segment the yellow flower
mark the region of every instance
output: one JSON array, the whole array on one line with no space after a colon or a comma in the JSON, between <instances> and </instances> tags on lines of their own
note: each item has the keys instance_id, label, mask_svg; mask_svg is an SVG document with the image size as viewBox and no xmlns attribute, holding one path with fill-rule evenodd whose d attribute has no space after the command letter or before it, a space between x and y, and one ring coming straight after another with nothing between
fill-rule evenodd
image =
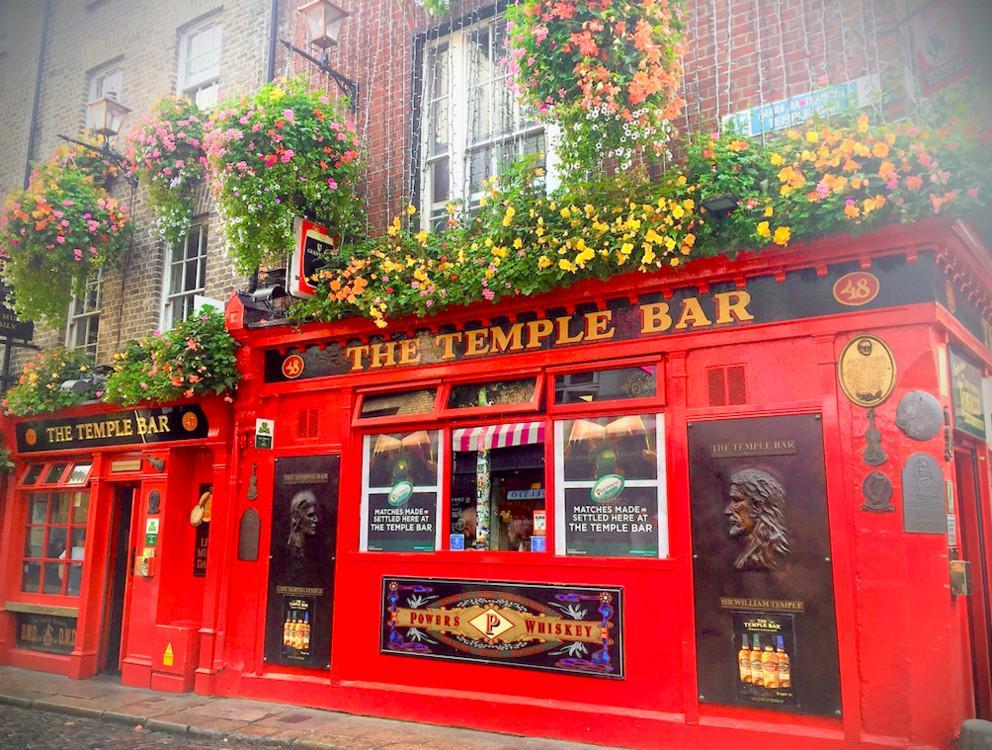
<instances>
[{"instance_id":1,"label":"yellow flower","mask_svg":"<svg viewBox=\"0 0 992 750\"><path fill-rule=\"evenodd\" d=\"M756 231L759 237L768 238L772 235L771 234L769 223L768 221L761 221L757 226Z\"/></svg>"},{"instance_id":2,"label":"yellow flower","mask_svg":"<svg viewBox=\"0 0 992 750\"><path fill-rule=\"evenodd\" d=\"M791 229L788 227L777 227L774 233L773 242L779 245L786 246L791 238Z\"/></svg>"},{"instance_id":3,"label":"yellow flower","mask_svg":"<svg viewBox=\"0 0 992 750\"><path fill-rule=\"evenodd\" d=\"M653 263L656 258L653 248L651 244L645 242L643 244L644 254L641 261L642 265L649 265Z\"/></svg>"},{"instance_id":4,"label":"yellow flower","mask_svg":"<svg viewBox=\"0 0 992 750\"><path fill-rule=\"evenodd\" d=\"M545 255L541 255L538 260L538 268L543 269L547 268L551 265L552 261Z\"/></svg>"},{"instance_id":5,"label":"yellow flower","mask_svg":"<svg viewBox=\"0 0 992 750\"><path fill-rule=\"evenodd\" d=\"M861 114L857 119L857 124L856 128L858 133L867 133L869 126L869 117L865 114Z\"/></svg>"},{"instance_id":6,"label":"yellow flower","mask_svg":"<svg viewBox=\"0 0 992 750\"><path fill-rule=\"evenodd\" d=\"M572 272L575 270L575 266L568 260L563 258L559 260L559 265L560 269L565 271Z\"/></svg>"},{"instance_id":7,"label":"yellow flower","mask_svg":"<svg viewBox=\"0 0 992 750\"><path fill-rule=\"evenodd\" d=\"M770 161L773 166L778 166L782 165L785 161L784 157L780 154L776 152L773 152L770 157Z\"/></svg>"},{"instance_id":8,"label":"yellow flower","mask_svg":"<svg viewBox=\"0 0 992 750\"><path fill-rule=\"evenodd\" d=\"M676 204L672 207L671 213L676 219L681 218L685 215L685 210L680 205Z\"/></svg>"},{"instance_id":9,"label":"yellow flower","mask_svg":"<svg viewBox=\"0 0 992 750\"><path fill-rule=\"evenodd\" d=\"M411 216L415 214L416 212L416 208L413 204L409 204L407 207L407 214Z\"/></svg>"},{"instance_id":10,"label":"yellow flower","mask_svg":"<svg viewBox=\"0 0 992 750\"><path fill-rule=\"evenodd\" d=\"M423 230L416 234L416 238L421 245L425 245L427 241L428 237L428 233Z\"/></svg>"},{"instance_id":11,"label":"yellow flower","mask_svg":"<svg viewBox=\"0 0 992 750\"><path fill-rule=\"evenodd\" d=\"M513 247L518 250L522 248L523 247L523 243L521 238L517 237L513 242Z\"/></svg>"},{"instance_id":12,"label":"yellow flower","mask_svg":"<svg viewBox=\"0 0 992 750\"><path fill-rule=\"evenodd\" d=\"M269 94L269 98L271 102L276 102L285 96L286 91L278 87L274 87Z\"/></svg>"},{"instance_id":13,"label":"yellow flower","mask_svg":"<svg viewBox=\"0 0 992 750\"><path fill-rule=\"evenodd\" d=\"M769 204L764 210L764 216L766 217L770 217L773 215L774 211L773 207Z\"/></svg>"},{"instance_id":14,"label":"yellow flower","mask_svg":"<svg viewBox=\"0 0 992 750\"><path fill-rule=\"evenodd\" d=\"M819 134L815 131L811 130L807 131L805 139L809 144L814 144L819 142Z\"/></svg>"}]
</instances>

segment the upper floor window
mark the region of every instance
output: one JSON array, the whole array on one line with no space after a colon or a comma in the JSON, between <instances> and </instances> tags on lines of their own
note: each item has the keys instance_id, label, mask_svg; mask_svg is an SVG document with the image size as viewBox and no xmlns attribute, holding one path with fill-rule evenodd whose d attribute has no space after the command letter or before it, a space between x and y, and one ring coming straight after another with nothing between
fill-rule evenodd
<instances>
[{"instance_id":1,"label":"upper floor window","mask_svg":"<svg viewBox=\"0 0 992 750\"><path fill-rule=\"evenodd\" d=\"M119 63L112 63L91 71L88 78L87 97L87 104L108 97L120 99L122 86L123 70ZM96 128L98 124L90 121L91 116L87 110L86 128Z\"/></svg>"},{"instance_id":2,"label":"upper floor window","mask_svg":"<svg viewBox=\"0 0 992 750\"><path fill-rule=\"evenodd\" d=\"M192 225L183 243L176 244L171 250L165 271L162 328L167 330L184 320L194 311L195 296L204 292L205 282L207 235L207 226L204 222Z\"/></svg>"},{"instance_id":3,"label":"upper floor window","mask_svg":"<svg viewBox=\"0 0 992 750\"><path fill-rule=\"evenodd\" d=\"M66 340L66 346L71 349L82 349L91 357L95 359L97 351L101 306L102 273L97 273L88 280L83 291L78 294L74 294L70 302Z\"/></svg>"},{"instance_id":4,"label":"upper floor window","mask_svg":"<svg viewBox=\"0 0 992 750\"><path fill-rule=\"evenodd\" d=\"M426 49L422 103L421 191L424 215L432 228L442 228L447 220L447 203L460 202L470 213L477 208L488 179L499 174L506 165L524 154L547 154L549 134L532 112L519 105L511 88L511 75L505 63L507 54L505 19L497 17L453 32L429 43Z\"/></svg>"},{"instance_id":5,"label":"upper floor window","mask_svg":"<svg viewBox=\"0 0 992 750\"><path fill-rule=\"evenodd\" d=\"M218 18L213 17L182 32L180 36L177 87L178 93L194 101L199 107L209 109L217 102L221 56L222 26Z\"/></svg>"}]
</instances>

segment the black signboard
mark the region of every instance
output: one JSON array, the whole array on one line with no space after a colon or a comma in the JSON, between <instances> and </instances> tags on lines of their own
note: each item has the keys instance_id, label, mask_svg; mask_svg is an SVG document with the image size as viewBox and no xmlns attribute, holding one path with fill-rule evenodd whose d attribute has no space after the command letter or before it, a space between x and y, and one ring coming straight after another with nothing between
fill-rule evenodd
<instances>
[{"instance_id":1,"label":"black signboard","mask_svg":"<svg viewBox=\"0 0 992 750\"><path fill-rule=\"evenodd\" d=\"M7 294L8 290L6 284L0 281L0 337L19 339L27 341L31 340L33 333L33 322L24 322L17 319L16 315L3 301L7 299Z\"/></svg>"},{"instance_id":2,"label":"black signboard","mask_svg":"<svg viewBox=\"0 0 992 750\"><path fill-rule=\"evenodd\" d=\"M123 411L85 416L27 421L16 424L17 449L20 453L72 449L87 449L97 447L194 440L205 438L209 432L207 418L199 404Z\"/></svg>"},{"instance_id":3,"label":"black signboard","mask_svg":"<svg viewBox=\"0 0 992 750\"><path fill-rule=\"evenodd\" d=\"M436 544L437 492L414 492L412 483L403 481L394 486L388 494L369 494L368 499L369 522L368 527L368 551L434 551Z\"/></svg>"},{"instance_id":4,"label":"black signboard","mask_svg":"<svg viewBox=\"0 0 992 750\"><path fill-rule=\"evenodd\" d=\"M689 427L690 479L698 683L701 700L709 703L751 705L821 715L840 715L839 671L821 425L817 414L694 422ZM746 674L743 663L745 634L751 671ZM788 686L781 685L783 664ZM761 650L755 655L755 637Z\"/></svg>"},{"instance_id":5,"label":"black signboard","mask_svg":"<svg viewBox=\"0 0 992 750\"><path fill-rule=\"evenodd\" d=\"M382 583L382 619L380 651L384 653L523 667L575 674L620 679L624 678L622 588L384 577Z\"/></svg>"},{"instance_id":6,"label":"black signboard","mask_svg":"<svg viewBox=\"0 0 992 750\"><path fill-rule=\"evenodd\" d=\"M338 455L277 458L275 466L265 641L265 661L272 663L327 669L330 665L330 654L340 459Z\"/></svg>"},{"instance_id":7,"label":"black signboard","mask_svg":"<svg viewBox=\"0 0 992 750\"><path fill-rule=\"evenodd\" d=\"M58 654L69 654L74 650L76 635L76 618L34 613L19 612L16 616L16 645L21 648Z\"/></svg>"},{"instance_id":8,"label":"black signboard","mask_svg":"<svg viewBox=\"0 0 992 750\"><path fill-rule=\"evenodd\" d=\"M772 275L749 278L743 290L734 282L714 283L703 294L696 286L673 290L667 298L661 292L643 295L634 303L614 300L604 309L582 305L572 314L560 309L517 315L516 321L437 332L397 332L387 339L375 337L367 342L320 342L301 350L267 350L265 356L265 382L277 382L331 376L370 370L448 362L588 344L613 342L722 329L934 301L936 267L931 253L922 253L912 265L898 256L873 261L871 295L853 299L836 283L861 268L856 262L833 265L823 277L813 268L789 272L783 281Z\"/></svg>"}]
</instances>

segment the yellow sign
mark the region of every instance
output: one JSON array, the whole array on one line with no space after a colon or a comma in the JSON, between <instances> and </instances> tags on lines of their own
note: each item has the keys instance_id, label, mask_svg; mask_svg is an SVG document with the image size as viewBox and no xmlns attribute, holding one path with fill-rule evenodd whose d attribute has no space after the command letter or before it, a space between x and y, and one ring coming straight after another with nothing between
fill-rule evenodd
<instances>
[{"instance_id":1,"label":"yellow sign","mask_svg":"<svg viewBox=\"0 0 992 750\"><path fill-rule=\"evenodd\" d=\"M840 356L838 364L838 376L845 395L855 404L865 407L873 407L883 402L891 393L896 379L896 369L893 355L885 343L875 336L865 335L853 338L845 347Z\"/></svg>"},{"instance_id":2,"label":"yellow sign","mask_svg":"<svg viewBox=\"0 0 992 750\"><path fill-rule=\"evenodd\" d=\"M170 666L170 667L174 665L174 653L172 644L169 641L163 654L162 661L163 666Z\"/></svg>"}]
</instances>

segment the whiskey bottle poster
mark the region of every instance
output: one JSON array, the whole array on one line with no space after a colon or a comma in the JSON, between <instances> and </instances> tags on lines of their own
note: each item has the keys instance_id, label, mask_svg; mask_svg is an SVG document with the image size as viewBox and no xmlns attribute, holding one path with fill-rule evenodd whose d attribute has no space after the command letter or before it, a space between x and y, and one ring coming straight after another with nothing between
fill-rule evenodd
<instances>
[{"instance_id":1,"label":"whiskey bottle poster","mask_svg":"<svg viewBox=\"0 0 992 750\"><path fill-rule=\"evenodd\" d=\"M817 414L693 422L689 427L690 491L698 685L702 702L741 705L829 716L840 714L839 668L821 424ZM757 636L764 664L778 648L777 635L783 638L783 650L790 659L789 692L743 689L740 653L745 633L750 651Z\"/></svg>"},{"instance_id":2,"label":"whiskey bottle poster","mask_svg":"<svg viewBox=\"0 0 992 750\"><path fill-rule=\"evenodd\" d=\"M265 662L270 663L326 669L330 667L330 652L340 461L339 455L279 458L275 462L265 639Z\"/></svg>"},{"instance_id":3,"label":"whiskey bottle poster","mask_svg":"<svg viewBox=\"0 0 992 750\"><path fill-rule=\"evenodd\" d=\"M732 611L730 615L733 624L734 648L727 656L736 663L738 676L736 687L738 702L745 703L763 704L773 707L794 707L796 703L792 675L797 659L794 629L794 615L768 612Z\"/></svg>"}]
</instances>

